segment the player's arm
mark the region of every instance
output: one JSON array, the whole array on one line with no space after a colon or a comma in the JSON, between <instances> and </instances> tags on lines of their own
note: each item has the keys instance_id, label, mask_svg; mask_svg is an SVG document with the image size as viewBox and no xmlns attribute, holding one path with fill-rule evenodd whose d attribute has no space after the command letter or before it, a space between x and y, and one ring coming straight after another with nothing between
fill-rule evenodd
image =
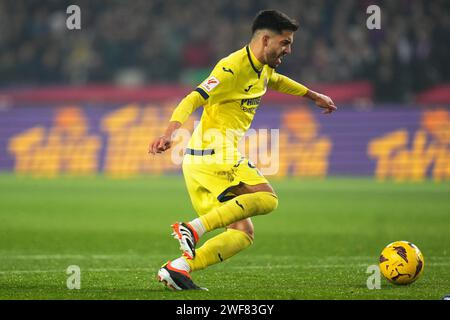
<instances>
[{"instance_id":1,"label":"player's arm","mask_svg":"<svg viewBox=\"0 0 450 320\"><path fill-rule=\"evenodd\" d=\"M158 137L150 144L149 149L149 153L154 154L164 152L172 146L172 139L174 132L182 126L182 125L195 110L199 107L203 105L206 101L202 95L198 90L193 91L183 99L175 109L173 113L167 128L162 136Z\"/></svg>"},{"instance_id":2,"label":"player's arm","mask_svg":"<svg viewBox=\"0 0 450 320\"><path fill-rule=\"evenodd\" d=\"M299 83L283 75L279 74L274 71L269 81L268 86L273 89L280 92L298 96L302 96L308 98L312 100L321 108L326 109L321 113L327 114L331 113L337 109L337 108L331 98L325 95L316 92L311 90Z\"/></svg>"},{"instance_id":3,"label":"player's arm","mask_svg":"<svg viewBox=\"0 0 450 320\"><path fill-rule=\"evenodd\" d=\"M155 140L149 147L149 153L155 154L163 152L170 148L172 144L172 138L173 134L188 118L198 107L203 105L207 102L214 103L220 100L227 95L227 93L234 89L237 70L237 68L226 61L222 61L217 64L208 78L204 81L192 92L182 100L173 113L168 126L164 134Z\"/></svg>"}]
</instances>

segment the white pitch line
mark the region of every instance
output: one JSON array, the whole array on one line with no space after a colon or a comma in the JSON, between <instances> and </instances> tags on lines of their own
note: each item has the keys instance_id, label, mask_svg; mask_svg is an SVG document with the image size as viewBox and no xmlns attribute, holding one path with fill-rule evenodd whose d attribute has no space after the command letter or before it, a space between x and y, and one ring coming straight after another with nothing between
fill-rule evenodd
<instances>
[{"instance_id":1,"label":"white pitch line","mask_svg":"<svg viewBox=\"0 0 450 320\"><path fill-rule=\"evenodd\" d=\"M27 255L2 255L0 252L0 259L16 259L45 260L52 259L56 260L63 259L112 259L135 258L160 258L164 256L164 254L158 255L136 254L115 254L111 255L103 254L59 254L43 255L41 254L37 255L33 254ZM253 257L257 259L291 259L315 261L332 260L371 260L378 259L378 257L370 256L328 256L320 257L316 256L312 257L306 257L291 255L283 255L285 256L262 254L264 255L254 255ZM450 256L430 256L429 258L433 260L450 260Z\"/></svg>"},{"instance_id":2,"label":"white pitch line","mask_svg":"<svg viewBox=\"0 0 450 320\"><path fill-rule=\"evenodd\" d=\"M247 269L320 269L325 268L323 269L330 268L347 268L362 267L366 267L369 265L365 264L350 265L340 264L330 264L326 265L317 264L313 265L272 265L250 266L233 266L229 268L236 269L244 270Z\"/></svg>"},{"instance_id":3,"label":"white pitch line","mask_svg":"<svg viewBox=\"0 0 450 320\"><path fill-rule=\"evenodd\" d=\"M89 255L74 254L60 255L3 255L0 254L0 260L55 260L78 259L83 260L87 259L102 260L109 259L113 260L114 259L121 259L140 258L151 259L160 258L164 255L144 255L146 254L138 255L101 255L99 254Z\"/></svg>"},{"instance_id":4,"label":"white pitch line","mask_svg":"<svg viewBox=\"0 0 450 320\"><path fill-rule=\"evenodd\" d=\"M150 271L150 269L148 268L92 268L88 269L83 269L80 271L85 272L137 272L144 271L142 272ZM24 274L45 273L64 273L67 271L63 269L53 269L51 270L0 270L0 275L3 274Z\"/></svg>"},{"instance_id":5,"label":"white pitch line","mask_svg":"<svg viewBox=\"0 0 450 320\"><path fill-rule=\"evenodd\" d=\"M282 269L337 269L341 268L346 269L365 268L368 267L368 264L361 263L357 264L332 264L322 265L318 264L310 265L295 265L291 264L285 265L271 265L249 266L230 266L226 269L237 269L244 271L249 269L253 270ZM149 272L153 271L149 268L144 268L141 267L137 268L96 268L82 269L81 272ZM65 273L65 269L53 269L49 270L0 270L0 275L19 274L28 274L51 273ZM428 266L435 267L446 266L450 266L450 264L446 263L428 263Z\"/></svg>"},{"instance_id":6,"label":"white pitch line","mask_svg":"<svg viewBox=\"0 0 450 320\"><path fill-rule=\"evenodd\" d=\"M12 255L10 256L0 255L0 259L5 260L11 259L12 260L51 260L70 259L84 259L88 256L78 255Z\"/></svg>"}]
</instances>

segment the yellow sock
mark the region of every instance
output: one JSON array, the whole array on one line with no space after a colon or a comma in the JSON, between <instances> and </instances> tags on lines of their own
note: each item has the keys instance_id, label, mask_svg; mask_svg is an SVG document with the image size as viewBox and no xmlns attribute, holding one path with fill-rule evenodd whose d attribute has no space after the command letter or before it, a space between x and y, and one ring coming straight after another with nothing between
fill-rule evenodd
<instances>
[{"instance_id":1,"label":"yellow sock","mask_svg":"<svg viewBox=\"0 0 450 320\"><path fill-rule=\"evenodd\" d=\"M209 266L223 261L231 257L251 245L253 241L245 232L233 229L229 229L224 232L206 241L203 246L196 250L196 257L192 260L184 258L189 265L191 272L203 269Z\"/></svg>"},{"instance_id":2,"label":"yellow sock","mask_svg":"<svg viewBox=\"0 0 450 320\"><path fill-rule=\"evenodd\" d=\"M252 193L240 195L228 201L221 206L213 209L206 214L201 216L200 219L202 223L205 227L206 231L211 231L221 227L225 227L237 221L257 215L266 214L276 209L278 204L278 200L276 196L269 192L255 192L257 193Z\"/></svg>"}]
</instances>

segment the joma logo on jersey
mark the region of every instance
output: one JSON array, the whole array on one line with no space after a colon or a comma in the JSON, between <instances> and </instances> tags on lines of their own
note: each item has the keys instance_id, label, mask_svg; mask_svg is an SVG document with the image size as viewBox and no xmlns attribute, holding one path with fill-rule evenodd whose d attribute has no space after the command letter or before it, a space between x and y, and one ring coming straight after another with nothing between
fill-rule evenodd
<instances>
[{"instance_id":1,"label":"joma logo on jersey","mask_svg":"<svg viewBox=\"0 0 450 320\"><path fill-rule=\"evenodd\" d=\"M241 102L241 109L245 112L255 114L256 110L258 107L260 103L261 99L261 97L256 97L258 98L246 99L242 99Z\"/></svg>"}]
</instances>

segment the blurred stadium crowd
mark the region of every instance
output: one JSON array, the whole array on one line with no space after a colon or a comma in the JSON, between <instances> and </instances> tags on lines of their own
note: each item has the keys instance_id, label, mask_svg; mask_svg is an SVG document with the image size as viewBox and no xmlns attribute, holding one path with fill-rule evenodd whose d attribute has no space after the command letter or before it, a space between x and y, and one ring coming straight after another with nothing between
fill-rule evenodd
<instances>
[{"instance_id":1,"label":"blurred stadium crowd","mask_svg":"<svg viewBox=\"0 0 450 320\"><path fill-rule=\"evenodd\" d=\"M294 0L284 1L262 0L150 0L116 1L0 0L0 83L2 87L45 84L122 83L127 84L176 83L195 84L204 78L218 59L244 46L249 40L252 19L259 10L269 8L279 9L299 21L302 28L296 33L291 57L285 59L279 71L303 83L332 83L359 80L369 80L374 84L378 101L408 101L417 92L450 80L449 58L450 13L448 0L393 0L389 1L347 0L330 1L324 0ZM81 30L70 31L66 27L66 7L75 3L81 7ZM366 7L375 3L381 7L381 30L367 30L366 25Z\"/></svg>"}]
</instances>

